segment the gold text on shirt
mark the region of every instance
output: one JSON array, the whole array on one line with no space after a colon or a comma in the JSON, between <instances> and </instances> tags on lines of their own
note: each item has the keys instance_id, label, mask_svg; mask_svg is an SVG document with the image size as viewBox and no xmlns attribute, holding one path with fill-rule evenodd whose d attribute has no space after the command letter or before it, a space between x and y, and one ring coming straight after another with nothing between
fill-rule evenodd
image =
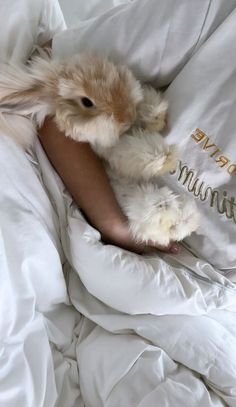
<instances>
[{"instance_id":1,"label":"gold text on shirt","mask_svg":"<svg viewBox=\"0 0 236 407\"><path fill-rule=\"evenodd\" d=\"M209 137L203 131L198 128L191 134L192 139L198 144L201 145L202 149L207 152L209 153L209 158L212 158L218 167L227 170L228 174L232 176L234 174L236 174L236 164L232 162L230 158L227 157L221 153L221 149L215 144L211 142Z\"/></svg>"},{"instance_id":2,"label":"gold text on shirt","mask_svg":"<svg viewBox=\"0 0 236 407\"><path fill-rule=\"evenodd\" d=\"M219 214L226 216L226 218L232 221L236 224L236 196L228 196L227 191L221 191L208 186L205 182L200 180L197 176L196 170L191 169L185 164L179 161L179 165L177 169L170 174L177 176L177 180L191 193L202 202L207 202L211 208L216 209Z\"/></svg>"}]
</instances>

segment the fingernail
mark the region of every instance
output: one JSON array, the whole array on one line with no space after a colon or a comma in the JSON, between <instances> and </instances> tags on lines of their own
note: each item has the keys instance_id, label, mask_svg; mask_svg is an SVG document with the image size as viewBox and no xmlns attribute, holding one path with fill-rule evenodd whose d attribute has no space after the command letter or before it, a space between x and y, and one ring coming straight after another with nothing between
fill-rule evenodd
<instances>
[{"instance_id":1,"label":"fingernail","mask_svg":"<svg viewBox=\"0 0 236 407\"><path fill-rule=\"evenodd\" d=\"M170 251L171 249L171 253L175 254L179 254L181 250L179 245L175 244L172 245Z\"/></svg>"}]
</instances>

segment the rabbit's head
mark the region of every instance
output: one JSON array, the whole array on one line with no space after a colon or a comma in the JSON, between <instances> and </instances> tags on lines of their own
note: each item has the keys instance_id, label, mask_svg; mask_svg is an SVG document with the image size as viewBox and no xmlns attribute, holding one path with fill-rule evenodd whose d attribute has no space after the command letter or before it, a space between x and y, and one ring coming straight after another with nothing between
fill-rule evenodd
<instances>
[{"instance_id":1,"label":"rabbit's head","mask_svg":"<svg viewBox=\"0 0 236 407\"><path fill-rule=\"evenodd\" d=\"M47 57L36 57L25 67L19 67L8 65L0 68L0 112L16 112L24 114L34 114L40 126L46 114L54 115L58 126L67 136L79 141L89 142L91 145L106 148L114 145L122 134L129 128L136 118L136 107L142 99L142 90L140 84L134 77L130 70L124 66L117 66L105 59L89 55L79 54L66 61L56 61Z\"/></svg>"},{"instance_id":2,"label":"rabbit's head","mask_svg":"<svg viewBox=\"0 0 236 407\"><path fill-rule=\"evenodd\" d=\"M56 120L60 129L75 140L80 141L88 142L93 145L105 148L113 146L118 140L121 135L130 127L135 120L136 116L136 108L138 104L142 99L142 91L139 83L128 68L124 66L117 66L105 59L89 56L75 56L69 63L65 64L58 76L58 94L55 101Z\"/></svg>"}]
</instances>

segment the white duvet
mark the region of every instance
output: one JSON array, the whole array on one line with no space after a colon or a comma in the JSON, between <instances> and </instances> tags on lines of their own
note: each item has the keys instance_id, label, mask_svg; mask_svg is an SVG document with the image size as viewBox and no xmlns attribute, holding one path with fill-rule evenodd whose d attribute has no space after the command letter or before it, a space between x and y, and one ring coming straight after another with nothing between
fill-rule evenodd
<instances>
[{"instance_id":1,"label":"white duvet","mask_svg":"<svg viewBox=\"0 0 236 407\"><path fill-rule=\"evenodd\" d=\"M1 250L1 333L0 406L7 406L92 406L213 406L236 405L236 296L234 285L220 275L208 264L194 258L187 252L176 258L167 255L164 260L156 256L148 258L140 257L110 246L103 246L99 241L99 234L85 222L47 160L39 144L35 147L40 167L33 157L27 157L6 138L2 138L0 150L1 172L0 176L1 192L0 198Z\"/></svg>"},{"instance_id":2,"label":"white duvet","mask_svg":"<svg viewBox=\"0 0 236 407\"><path fill-rule=\"evenodd\" d=\"M227 278L227 274L185 250L178 256L165 255L139 256L100 242L100 234L86 223L61 181L49 163L38 141L33 152L27 155L1 134L0 145L0 275L0 407L200 407L236 406L236 289L233 278ZM169 98L173 97L178 84L177 79L169 90Z\"/></svg>"}]
</instances>

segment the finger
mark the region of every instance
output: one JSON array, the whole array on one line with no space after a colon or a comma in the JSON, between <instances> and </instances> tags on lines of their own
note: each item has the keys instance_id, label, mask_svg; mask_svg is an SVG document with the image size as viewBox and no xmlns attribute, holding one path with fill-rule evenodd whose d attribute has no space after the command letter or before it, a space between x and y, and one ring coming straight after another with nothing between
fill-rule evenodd
<instances>
[{"instance_id":1,"label":"finger","mask_svg":"<svg viewBox=\"0 0 236 407\"><path fill-rule=\"evenodd\" d=\"M153 245L151 246L162 252L167 253L176 254L176 255L180 253L181 251L180 245L178 243L174 242L173 242L168 245L168 246Z\"/></svg>"},{"instance_id":2,"label":"finger","mask_svg":"<svg viewBox=\"0 0 236 407\"><path fill-rule=\"evenodd\" d=\"M175 242L173 244L172 242L169 248L170 253L175 254L180 254L181 250L181 249L180 245Z\"/></svg>"}]
</instances>

